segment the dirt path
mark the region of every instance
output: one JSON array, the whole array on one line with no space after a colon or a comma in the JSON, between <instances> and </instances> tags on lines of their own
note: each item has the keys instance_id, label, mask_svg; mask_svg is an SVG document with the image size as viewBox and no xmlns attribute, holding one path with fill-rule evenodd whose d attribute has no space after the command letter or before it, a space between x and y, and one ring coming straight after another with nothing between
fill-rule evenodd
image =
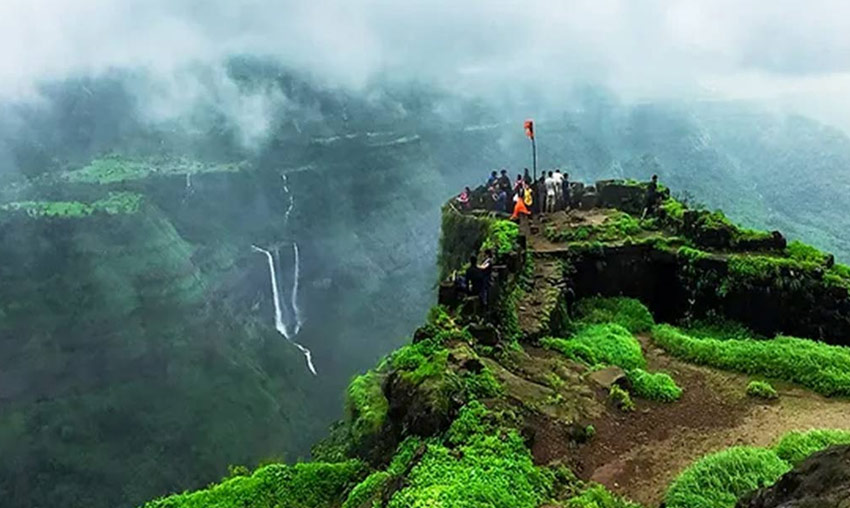
<instances>
[{"instance_id":1,"label":"dirt path","mask_svg":"<svg viewBox=\"0 0 850 508\"><path fill-rule=\"evenodd\" d=\"M828 399L790 384L775 383L781 398L773 403L763 403L749 398L744 394L749 377L684 363L668 356L645 337L641 337L650 369L668 371L685 390L681 400L672 404L664 404L638 401L638 411L630 414L611 412L593 424L597 427L596 437L579 451L579 473L581 477L598 482L647 506L657 506L669 484L680 471L705 454L736 445L768 446L788 431L818 428L838 428L850 430L850 399Z\"/></svg>"}]
</instances>

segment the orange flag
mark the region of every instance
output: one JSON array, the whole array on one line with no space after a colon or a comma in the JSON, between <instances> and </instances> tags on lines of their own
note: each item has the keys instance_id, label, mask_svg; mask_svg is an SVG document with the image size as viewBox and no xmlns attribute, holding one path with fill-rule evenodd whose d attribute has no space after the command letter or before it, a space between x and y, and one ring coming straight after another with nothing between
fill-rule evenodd
<instances>
[{"instance_id":1,"label":"orange flag","mask_svg":"<svg viewBox=\"0 0 850 508\"><path fill-rule=\"evenodd\" d=\"M526 134L530 139L533 139L534 137L533 120L530 120L530 119L525 121L524 126Z\"/></svg>"}]
</instances>

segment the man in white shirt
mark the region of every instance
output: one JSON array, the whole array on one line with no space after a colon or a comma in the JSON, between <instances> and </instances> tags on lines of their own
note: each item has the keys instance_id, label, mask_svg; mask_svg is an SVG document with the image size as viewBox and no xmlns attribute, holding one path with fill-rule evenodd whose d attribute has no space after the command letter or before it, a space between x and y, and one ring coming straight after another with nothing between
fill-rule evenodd
<instances>
[{"instance_id":1,"label":"man in white shirt","mask_svg":"<svg viewBox=\"0 0 850 508\"><path fill-rule=\"evenodd\" d=\"M559 169L556 169L553 176L554 181L555 185L556 205L557 209L563 209L563 192L562 194L563 186L564 176Z\"/></svg>"},{"instance_id":2,"label":"man in white shirt","mask_svg":"<svg viewBox=\"0 0 850 508\"><path fill-rule=\"evenodd\" d=\"M544 181L544 187L546 191L545 206L545 211L548 213L554 212L556 195L555 188L555 181L553 172L549 171L547 176Z\"/></svg>"}]
</instances>

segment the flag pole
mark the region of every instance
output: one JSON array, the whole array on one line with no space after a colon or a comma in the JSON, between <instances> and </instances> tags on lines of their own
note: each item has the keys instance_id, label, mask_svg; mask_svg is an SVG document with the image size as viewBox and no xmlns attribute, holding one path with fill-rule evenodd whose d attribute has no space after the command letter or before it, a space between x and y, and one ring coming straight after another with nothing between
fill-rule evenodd
<instances>
[{"instance_id":1,"label":"flag pole","mask_svg":"<svg viewBox=\"0 0 850 508\"><path fill-rule=\"evenodd\" d=\"M534 137L531 138L532 143L533 166L534 181L536 182L537 180L536 169L537 160L536 151L536 138Z\"/></svg>"}]
</instances>

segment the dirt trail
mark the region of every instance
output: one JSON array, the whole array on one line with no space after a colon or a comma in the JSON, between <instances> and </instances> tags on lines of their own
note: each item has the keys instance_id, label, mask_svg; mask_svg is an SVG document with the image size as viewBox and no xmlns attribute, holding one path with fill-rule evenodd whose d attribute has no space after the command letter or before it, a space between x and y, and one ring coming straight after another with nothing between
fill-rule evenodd
<instances>
[{"instance_id":1,"label":"dirt trail","mask_svg":"<svg viewBox=\"0 0 850 508\"><path fill-rule=\"evenodd\" d=\"M669 356L651 343L647 337L640 337L651 370L664 370L671 374L685 391L681 400L671 405L639 401L637 412L630 414L610 413L594 423L597 429L596 437L580 450L580 476L598 482L647 506L658 506L669 484L680 471L705 454L738 445L768 446L788 431L818 428L837 428L850 430L850 399L827 399L812 392L789 384L775 383L781 398L771 404L750 399L744 394L749 377L684 363Z\"/></svg>"}]
</instances>

